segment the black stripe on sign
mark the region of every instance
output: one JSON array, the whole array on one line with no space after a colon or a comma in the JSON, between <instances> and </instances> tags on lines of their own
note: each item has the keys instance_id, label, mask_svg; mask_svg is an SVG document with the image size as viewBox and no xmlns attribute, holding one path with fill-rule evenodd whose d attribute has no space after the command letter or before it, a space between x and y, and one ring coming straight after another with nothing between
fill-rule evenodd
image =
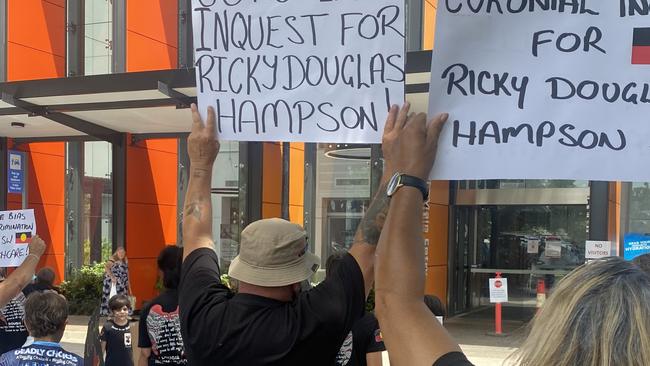
<instances>
[{"instance_id":1,"label":"black stripe on sign","mask_svg":"<svg viewBox=\"0 0 650 366\"><path fill-rule=\"evenodd\" d=\"M650 28L634 28L633 45L634 46L650 46Z\"/></svg>"}]
</instances>

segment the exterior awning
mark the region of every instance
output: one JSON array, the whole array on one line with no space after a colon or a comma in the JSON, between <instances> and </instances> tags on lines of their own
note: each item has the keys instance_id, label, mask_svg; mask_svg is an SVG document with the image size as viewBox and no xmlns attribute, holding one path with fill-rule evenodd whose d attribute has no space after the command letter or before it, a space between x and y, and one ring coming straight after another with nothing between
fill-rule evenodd
<instances>
[{"instance_id":1,"label":"exterior awning","mask_svg":"<svg viewBox=\"0 0 650 366\"><path fill-rule=\"evenodd\" d=\"M190 131L188 107L196 101L195 69L173 69L168 70L24 81L0 83L0 137L7 137L18 141L60 141L84 139L99 140L120 144L120 134L129 133L135 137L140 136L175 137ZM407 59L407 94L412 94L412 102L417 110L426 111L431 52L409 52Z\"/></svg>"}]
</instances>

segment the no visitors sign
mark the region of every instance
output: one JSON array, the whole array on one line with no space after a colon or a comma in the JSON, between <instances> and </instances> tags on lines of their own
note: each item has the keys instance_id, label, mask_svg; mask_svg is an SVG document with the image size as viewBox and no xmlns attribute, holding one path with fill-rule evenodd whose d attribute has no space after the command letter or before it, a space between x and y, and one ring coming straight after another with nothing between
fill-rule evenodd
<instances>
[{"instance_id":1,"label":"no visitors sign","mask_svg":"<svg viewBox=\"0 0 650 366\"><path fill-rule=\"evenodd\" d=\"M440 0L438 8L436 47L433 53L430 108L430 113L449 112L450 118L442 136L438 156L432 179L488 179L493 178L570 179L650 181L650 169L646 169L650 156L650 12L648 0L524 0Z\"/></svg>"}]
</instances>

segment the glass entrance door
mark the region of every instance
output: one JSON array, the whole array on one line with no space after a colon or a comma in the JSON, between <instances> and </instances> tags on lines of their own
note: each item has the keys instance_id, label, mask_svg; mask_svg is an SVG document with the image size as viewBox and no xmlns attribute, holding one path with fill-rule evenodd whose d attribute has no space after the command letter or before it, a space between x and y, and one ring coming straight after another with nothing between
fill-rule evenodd
<instances>
[{"instance_id":1,"label":"glass entrance door","mask_svg":"<svg viewBox=\"0 0 650 366\"><path fill-rule=\"evenodd\" d=\"M534 315L536 307L536 295L538 283L542 282L547 292L562 277L584 262L585 241L587 237L587 205L483 205L479 206L459 206L455 208L456 243L455 247L450 310L451 314L470 313L479 317L491 317L493 312L489 297L488 279L494 277L497 271L508 279L509 301L504 307L503 316L505 320L527 320Z\"/></svg>"},{"instance_id":2,"label":"glass entrance door","mask_svg":"<svg viewBox=\"0 0 650 366\"><path fill-rule=\"evenodd\" d=\"M449 310L450 314L456 314L466 312L470 307L470 289L471 267L474 262L470 255L470 250L473 246L475 232L474 228L476 211L474 207L458 207L455 217L456 221L456 240L457 245L452 248L453 250L450 254L454 259L452 269L451 285L454 290L450 299Z\"/></svg>"}]
</instances>

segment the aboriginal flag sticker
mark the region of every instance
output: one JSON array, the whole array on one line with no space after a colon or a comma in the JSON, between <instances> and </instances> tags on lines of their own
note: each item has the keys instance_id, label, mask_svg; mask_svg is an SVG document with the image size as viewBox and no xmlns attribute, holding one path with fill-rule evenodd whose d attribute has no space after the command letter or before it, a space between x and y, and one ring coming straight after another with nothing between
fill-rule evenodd
<instances>
[{"instance_id":1,"label":"aboriginal flag sticker","mask_svg":"<svg viewBox=\"0 0 650 366\"><path fill-rule=\"evenodd\" d=\"M650 26L645 28L634 28L633 36L632 57L632 64L639 65L650 65Z\"/></svg>"},{"instance_id":2,"label":"aboriginal flag sticker","mask_svg":"<svg viewBox=\"0 0 650 366\"><path fill-rule=\"evenodd\" d=\"M18 244L29 244L31 240L32 234L31 236L31 232L17 232L15 236L15 243Z\"/></svg>"}]
</instances>

